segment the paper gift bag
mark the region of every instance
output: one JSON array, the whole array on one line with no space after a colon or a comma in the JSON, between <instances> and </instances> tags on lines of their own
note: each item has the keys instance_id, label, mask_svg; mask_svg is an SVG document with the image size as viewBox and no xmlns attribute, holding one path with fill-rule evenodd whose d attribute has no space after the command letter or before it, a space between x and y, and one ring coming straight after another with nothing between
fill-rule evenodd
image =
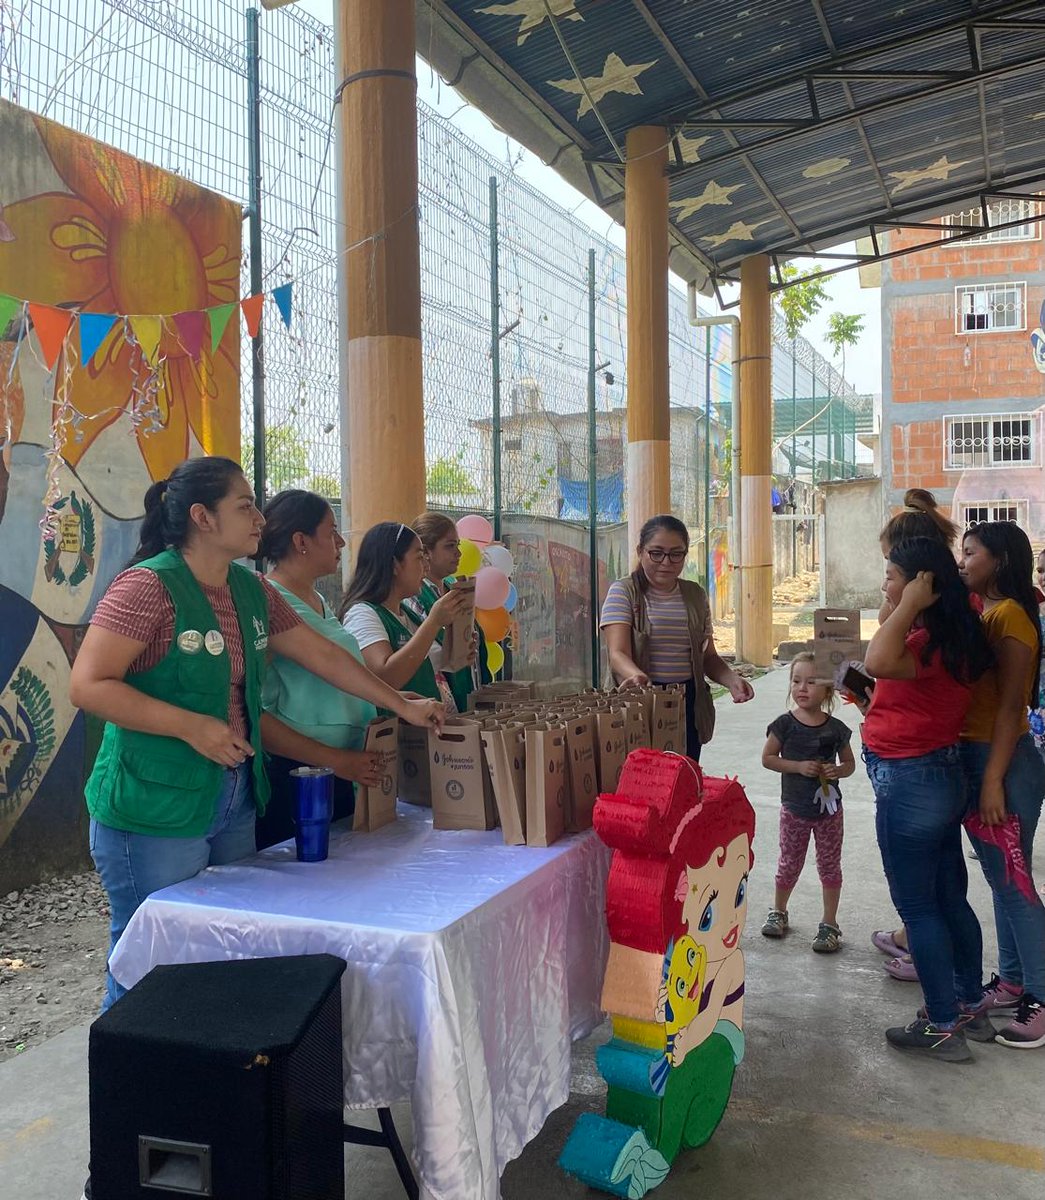
<instances>
[{"instance_id":1,"label":"paper gift bag","mask_svg":"<svg viewBox=\"0 0 1045 1200\"><path fill-rule=\"evenodd\" d=\"M625 721L623 715L612 712L601 712L596 715L595 733L597 770L599 791L603 793L612 793L616 791L618 780L626 755L626 740Z\"/></svg>"},{"instance_id":2,"label":"paper gift bag","mask_svg":"<svg viewBox=\"0 0 1045 1200\"><path fill-rule=\"evenodd\" d=\"M653 694L651 743L652 749L685 753L685 705L684 696L673 690L658 691Z\"/></svg>"},{"instance_id":3,"label":"paper gift bag","mask_svg":"<svg viewBox=\"0 0 1045 1200\"><path fill-rule=\"evenodd\" d=\"M441 731L429 730L429 745L433 826L438 829L459 830L488 830L496 827L496 808L488 770L485 764L479 723L458 718L448 720Z\"/></svg>"},{"instance_id":4,"label":"paper gift bag","mask_svg":"<svg viewBox=\"0 0 1045 1200\"><path fill-rule=\"evenodd\" d=\"M525 789L525 734L522 728L511 726L483 729L481 736L504 842L509 845L525 845L526 796Z\"/></svg>"},{"instance_id":5,"label":"paper gift bag","mask_svg":"<svg viewBox=\"0 0 1045 1200\"><path fill-rule=\"evenodd\" d=\"M469 602L465 612L449 624L445 629L442 651L442 670L448 673L453 673L469 665L469 659L473 645L475 625L475 578L463 578L455 581L451 590L464 592L468 596Z\"/></svg>"},{"instance_id":6,"label":"paper gift bag","mask_svg":"<svg viewBox=\"0 0 1045 1200\"><path fill-rule=\"evenodd\" d=\"M858 661L861 657L860 611L834 608L823 608L814 610L814 670L817 681L837 685L841 684L841 676L851 661Z\"/></svg>"},{"instance_id":7,"label":"paper gift bag","mask_svg":"<svg viewBox=\"0 0 1045 1200\"><path fill-rule=\"evenodd\" d=\"M399 722L396 717L371 721L366 730L365 750L375 752L380 756L379 767L381 774L380 784L373 787L357 786L353 830L373 831L395 820L398 777L398 730Z\"/></svg>"},{"instance_id":8,"label":"paper gift bag","mask_svg":"<svg viewBox=\"0 0 1045 1200\"><path fill-rule=\"evenodd\" d=\"M571 832L578 832L592 827L592 815L598 792L597 772L593 739L594 718L590 716L572 717L566 724L566 748L569 788L566 828Z\"/></svg>"},{"instance_id":9,"label":"paper gift bag","mask_svg":"<svg viewBox=\"0 0 1045 1200\"><path fill-rule=\"evenodd\" d=\"M428 736L427 727L414 726L404 721L400 723L398 741L398 786L399 798L411 804L431 807L431 785L429 765Z\"/></svg>"},{"instance_id":10,"label":"paper gift bag","mask_svg":"<svg viewBox=\"0 0 1045 1200\"><path fill-rule=\"evenodd\" d=\"M527 845L545 847L554 843L564 833L567 783L564 731L557 726L549 729L529 728L525 730L526 816L526 833Z\"/></svg>"},{"instance_id":11,"label":"paper gift bag","mask_svg":"<svg viewBox=\"0 0 1045 1200\"><path fill-rule=\"evenodd\" d=\"M624 707L625 730L626 736L626 758L634 749L649 747L649 731L643 707L640 703L627 702Z\"/></svg>"}]
</instances>

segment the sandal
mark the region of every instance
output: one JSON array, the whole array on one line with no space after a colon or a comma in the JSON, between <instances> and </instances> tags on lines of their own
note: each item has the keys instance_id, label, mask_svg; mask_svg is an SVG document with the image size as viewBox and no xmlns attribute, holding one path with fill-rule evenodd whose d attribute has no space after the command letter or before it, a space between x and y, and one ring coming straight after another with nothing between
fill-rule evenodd
<instances>
[{"instance_id":1,"label":"sandal","mask_svg":"<svg viewBox=\"0 0 1045 1200\"><path fill-rule=\"evenodd\" d=\"M881 952L891 958L900 958L910 952L894 940L894 930L879 930L872 933L872 944Z\"/></svg>"},{"instance_id":2,"label":"sandal","mask_svg":"<svg viewBox=\"0 0 1045 1200\"><path fill-rule=\"evenodd\" d=\"M820 953L832 953L839 950L842 937L840 927L824 922L820 922L817 933L811 944L813 951Z\"/></svg>"},{"instance_id":3,"label":"sandal","mask_svg":"<svg viewBox=\"0 0 1045 1200\"><path fill-rule=\"evenodd\" d=\"M918 982L917 970L910 955L906 954L891 959L884 964L885 971L895 979L907 982Z\"/></svg>"}]
</instances>

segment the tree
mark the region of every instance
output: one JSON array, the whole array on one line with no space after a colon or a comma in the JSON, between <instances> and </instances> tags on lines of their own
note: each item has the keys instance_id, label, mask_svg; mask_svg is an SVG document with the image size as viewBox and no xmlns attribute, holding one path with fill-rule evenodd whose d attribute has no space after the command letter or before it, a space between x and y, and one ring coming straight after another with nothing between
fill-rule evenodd
<instances>
[{"instance_id":1,"label":"tree","mask_svg":"<svg viewBox=\"0 0 1045 1200\"><path fill-rule=\"evenodd\" d=\"M296 429L289 424L278 424L265 427L266 495L270 496L283 489L302 485L309 475L308 451ZM254 450L252 440L244 439L241 461L244 473L248 480L253 483L254 471Z\"/></svg>"},{"instance_id":2,"label":"tree","mask_svg":"<svg viewBox=\"0 0 1045 1200\"><path fill-rule=\"evenodd\" d=\"M429 465L426 475L426 484L427 494L429 498L462 499L477 495L479 490L472 477L463 465L465 453L463 448L453 455L441 456Z\"/></svg>"},{"instance_id":3,"label":"tree","mask_svg":"<svg viewBox=\"0 0 1045 1200\"><path fill-rule=\"evenodd\" d=\"M787 335L794 343L802 329L828 299L826 290L817 268L809 278L797 283L793 283L776 293L776 302L783 318ZM785 284L799 276L799 268L790 263L783 267L781 275Z\"/></svg>"},{"instance_id":4,"label":"tree","mask_svg":"<svg viewBox=\"0 0 1045 1200\"><path fill-rule=\"evenodd\" d=\"M863 331L863 319L859 314L846 315L836 311L830 315L828 321L828 326L825 337L836 355L841 355L841 373L844 379L845 373L845 355L846 347L856 345Z\"/></svg>"}]
</instances>

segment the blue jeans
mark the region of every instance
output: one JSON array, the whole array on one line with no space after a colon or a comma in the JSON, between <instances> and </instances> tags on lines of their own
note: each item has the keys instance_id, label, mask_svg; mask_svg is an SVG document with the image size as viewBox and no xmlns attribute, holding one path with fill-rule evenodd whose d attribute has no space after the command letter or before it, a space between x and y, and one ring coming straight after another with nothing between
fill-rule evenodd
<instances>
[{"instance_id":1,"label":"blue jeans","mask_svg":"<svg viewBox=\"0 0 1045 1200\"><path fill-rule=\"evenodd\" d=\"M111 915L110 954L138 906L153 892L191 877L207 866L228 863L254 853L255 809L249 760L236 769L226 769L216 806L215 817L208 834L196 837L162 837L127 832L90 820L90 851L110 903ZM101 1009L103 1013L127 991L107 971L106 990Z\"/></svg>"},{"instance_id":2,"label":"blue jeans","mask_svg":"<svg viewBox=\"0 0 1045 1200\"><path fill-rule=\"evenodd\" d=\"M1006 882L1003 854L996 847L972 837L983 872L992 891L999 950L999 975L1007 983L1021 985L1037 998L1045 1000L1045 907L1037 893L1032 901L1022 894L1012 881ZM1045 794L1045 765L1029 733L1020 738L1004 778L1005 808L1020 819L1021 846L1028 871L1032 870L1032 848ZM984 773L991 748L988 742L964 742L961 747L961 761L966 774L970 811L976 812Z\"/></svg>"},{"instance_id":3,"label":"blue jeans","mask_svg":"<svg viewBox=\"0 0 1045 1200\"><path fill-rule=\"evenodd\" d=\"M982 932L967 898L968 878L961 840L961 823L966 807L966 790L957 746L950 746L918 757L883 759L865 748L863 755L876 798L876 832L892 900L907 929L910 948L923 990L929 1019L944 1025L958 1019L959 1003L977 1004L982 996Z\"/></svg>"}]
</instances>

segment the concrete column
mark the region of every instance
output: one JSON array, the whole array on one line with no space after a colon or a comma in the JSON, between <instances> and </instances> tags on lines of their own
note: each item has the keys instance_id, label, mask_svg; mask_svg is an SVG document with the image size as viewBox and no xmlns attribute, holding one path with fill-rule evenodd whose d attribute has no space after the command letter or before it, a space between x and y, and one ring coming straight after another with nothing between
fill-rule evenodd
<instances>
[{"instance_id":1,"label":"concrete column","mask_svg":"<svg viewBox=\"0 0 1045 1200\"><path fill-rule=\"evenodd\" d=\"M350 485L350 522L353 546L370 526L381 520L411 521L425 506L424 424L422 382L414 0L338 0L337 13L341 67L341 178L347 359L347 420Z\"/></svg>"},{"instance_id":2,"label":"concrete column","mask_svg":"<svg viewBox=\"0 0 1045 1200\"><path fill-rule=\"evenodd\" d=\"M769 257L756 254L741 263L741 355L740 450L742 536L741 548L741 640L737 656L756 665L766 666L772 663L772 582L773 560L771 488L772 401L771 384L772 329L769 284Z\"/></svg>"},{"instance_id":3,"label":"concrete column","mask_svg":"<svg viewBox=\"0 0 1045 1200\"><path fill-rule=\"evenodd\" d=\"M659 127L644 126L630 129L626 139L625 210L628 332L627 366L628 498L629 538L632 549L637 544L640 527L651 516L670 511L670 497L668 325L668 131Z\"/></svg>"}]
</instances>

